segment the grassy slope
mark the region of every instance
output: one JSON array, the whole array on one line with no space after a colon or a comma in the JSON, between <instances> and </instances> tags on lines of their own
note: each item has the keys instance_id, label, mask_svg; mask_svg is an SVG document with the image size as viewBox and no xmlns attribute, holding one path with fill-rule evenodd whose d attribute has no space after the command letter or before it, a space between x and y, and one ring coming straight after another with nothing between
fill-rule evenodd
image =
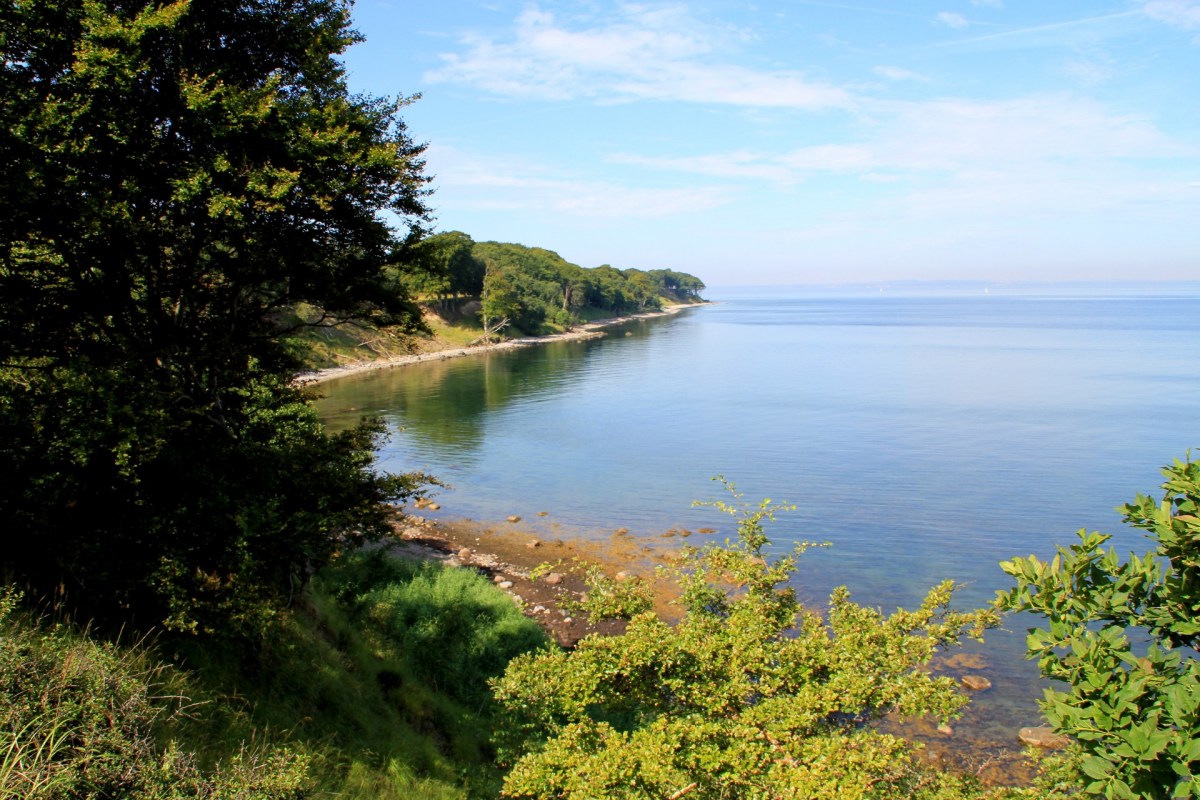
<instances>
[{"instance_id":1,"label":"grassy slope","mask_svg":"<svg viewBox=\"0 0 1200 800\"><path fill-rule=\"evenodd\" d=\"M84 786L97 781L96 764L108 763L110 774L151 776L129 796L171 798L188 780L224 795L248 785L264 800L330 794L348 798L461 798L494 796L499 782L490 740L495 721L487 682L514 654L545 644L542 632L517 611L510 598L471 572L359 553L317 577L299 608L282 620L272 639L251 646L164 640L119 646L95 640L69 626L39 624L17 611L0 617L0 797L56 797L53 787ZM81 719L95 720L104 735L58 735L81 730ZM14 767L13 749L26 756ZM119 687L107 694L93 687Z\"/></svg>"}]
</instances>

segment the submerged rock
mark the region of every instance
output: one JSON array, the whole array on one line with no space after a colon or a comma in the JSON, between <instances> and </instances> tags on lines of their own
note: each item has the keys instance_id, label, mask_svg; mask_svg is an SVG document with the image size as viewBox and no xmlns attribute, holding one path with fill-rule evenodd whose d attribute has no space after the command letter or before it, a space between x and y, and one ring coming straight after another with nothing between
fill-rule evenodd
<instances>
[{"instance_id":1,"label":"submerged rock","mask_svg":"<svg viewBox=\"0 0 1200 800\"><path fill-rule=\"evenodd\" d=\"M988 678L977 675L969 674L962 676L961 681L962 685L967 689L973 691L982 691L992 688L992 683Z\"/></svg>"},{"instance_id":2,"label":"submerged rock","mask_svg":"<svg viewBox=\"0 0 1200 800\"><path fill-rule=\"evenodd\" d=\"M1045 726L1027 727L1020 729L1018 739L1024 744L1045 749L1062 749L1068 747L1071 739L1063 735L1055 733L1052 728Z\"/></svg>"}]
</instances>

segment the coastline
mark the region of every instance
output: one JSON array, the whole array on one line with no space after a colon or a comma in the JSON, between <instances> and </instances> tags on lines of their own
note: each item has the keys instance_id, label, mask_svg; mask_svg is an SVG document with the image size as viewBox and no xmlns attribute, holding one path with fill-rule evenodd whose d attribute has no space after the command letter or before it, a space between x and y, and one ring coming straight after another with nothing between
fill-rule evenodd
<instances>
[{"instance_id":1,"label":"coastline","mask_svg":"<svg viewBox=\"0 0 1200 800\"><path fill-rule=\"evenodd\" d=\"M568 331L549 335L505 340L498 342L353 362L323 369L299 373L296 377L297 384L308 386L360 373L424 362L474 355L487 352L520 348L553 342L590 339L604 335L603 329L631 321L673 315L687 309L710 304L710 300L698 303L669 305L660 310L602 319L581 324Z\"/></svg>"}]
</instances>

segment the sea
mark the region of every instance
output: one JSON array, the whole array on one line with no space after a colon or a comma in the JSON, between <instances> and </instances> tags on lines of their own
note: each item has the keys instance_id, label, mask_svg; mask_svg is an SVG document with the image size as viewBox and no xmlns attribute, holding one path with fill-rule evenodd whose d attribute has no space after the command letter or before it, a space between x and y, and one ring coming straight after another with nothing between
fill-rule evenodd
<instances>
[{"instance_id":1,"label":"sea","mask_svg":"<svg viewBox=\"0 0 1200 800\"><path fill-rule=\"evenodd\" d=\"M804 601L818 609L835 586L847 586L856 602L889 611L918 604L930 587L948 578L962 585L955 604L965 609L985 604L1009 584L998 563L1018 555L1050 556L1082 529L1110 532L1120 553L1146 549L1141 532L1123 526L1118 506L1160 489L1162 467L1200 447L1200 283L1179 284L896 284L848 287L716 287L705 293L711 303L610 328L599 338L485 353L354 375L321 385L320 413L335 430L367 416L383 417L391 434L378 455L382 470L427 472L441 478L438 515L497 523L514 514L551 536L602 538L621 528L648 542L691 532L693 543L734 533L728 516L694 501L735 500L757 505L763 499L796 506L768 528L773 553L787 553L799 540L829 543L803 555L793 582ZM974 740L1013 743L1016 727L1037 724L1042 683L1024 655L1025 630L1038 621L1017 616L967 650L973 670L993 681L961 724Z\"/></svg>"}]
</instances>

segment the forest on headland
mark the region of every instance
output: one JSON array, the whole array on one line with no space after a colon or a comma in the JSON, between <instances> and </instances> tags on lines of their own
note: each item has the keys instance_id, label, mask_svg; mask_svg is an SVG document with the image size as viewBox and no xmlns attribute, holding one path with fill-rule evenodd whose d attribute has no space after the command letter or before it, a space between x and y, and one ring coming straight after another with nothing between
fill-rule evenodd
<instances>
[{"instance_id":1,"label":"forest on headland","mask_svg":"<svg viewBox=\"0 0 1200 800\"><path fill-rule=\"evenodd\" d=\"M1200 465L1178 462L1167 469L1162 500L1140 497L1124 508L1127 523L1148 533L1149 552L1123 560L1091 533L1045 562L1031 556L1004 563L1014 583L989 609L956 610L952 584L934 586L921 607L885 615L836 592L825 616L800 606L788 584L797 556L767 557L770 526L787 508L745 500L734 488L716 506L730 515L727 543L683 552L672 573L680 618L668 624L652 609L647 582L584 567L578 614L624 620L616 631L561 649L481 574L392 555L396 523L437 476L380 473L373 464L378 422L330 435L294 377L311 355L312 332L355 327L409 337L430 330L421 302L473 309L480 337L544 333L594 318L698 299L700 279L671 270L583 269L546 250L431 234L430 177L401 113L412 100L352 94L338 56L356 40L348 5L332 0L15 3L0 12L0 442L0 525L0 798L293 798L322 797L939 798L1200 796L1200 679L1194 654L1200 635ZM1044 618L1028 645L1051 685L1042 704L1057 749L1025 787L986 786L970 772L925 759L917 745L871 724L891 714L953 719L967 699L955 681L926 669L932 659L1016 609Z\"/></svg>"}]
</instances>

